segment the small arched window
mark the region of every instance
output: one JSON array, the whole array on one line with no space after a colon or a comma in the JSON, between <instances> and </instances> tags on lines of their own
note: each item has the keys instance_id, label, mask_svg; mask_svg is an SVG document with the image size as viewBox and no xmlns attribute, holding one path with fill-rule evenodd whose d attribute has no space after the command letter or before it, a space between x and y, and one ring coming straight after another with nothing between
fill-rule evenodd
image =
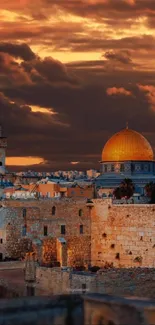
<instances>
[{"instance_id":1,"label":"small arched window","mask_svg":"<svg viewBox=\"0 0 155 325\"><path fill-rule=\"evenodd\" d=\"M23 217L26 217L27 212L25 207L23 210Z\"/></svg>"},{"instance_id":2,"label":"small arched window","mask_svg":"<svg viewBox=\"0 0 155 325\"><path fill-rule=\"evenodd\" d=\"M56 211L56 207L54 205L52 208L52 215L55 215Z\"/></svg>"},{"instance_id":3,"label":"small arched window","mask_svg":"<svg viewBox=\"0 0 155 325\"><path fill-rule=\"evenodd\" d=\"M83 213L82 209L79 209L79 216L81 217Z\"/></svg>"}]
</instances>

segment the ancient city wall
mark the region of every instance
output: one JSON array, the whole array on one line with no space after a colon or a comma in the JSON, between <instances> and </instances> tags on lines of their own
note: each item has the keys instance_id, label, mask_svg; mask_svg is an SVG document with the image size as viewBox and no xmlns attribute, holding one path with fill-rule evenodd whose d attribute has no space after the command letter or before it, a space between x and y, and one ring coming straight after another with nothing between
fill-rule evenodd
<instances>
[{"instance_id":1,"label":"ancient city wall","mask_svg":"<svg viewBox=\"0 0 155 325\"><path fill-rule=\"evenodd\" d=\"M12 257L22 257L28 249L29 242L33 240L33 245L36 255L36 259L48 264L54 260L58 260L58 250L57 239L66 239L66 250L63 249L63 257L66 261L64 265L72 266L76 264L81 265L87 265L91 263L93 265L102 266L109 264L118 267L131 267L146 266L150 267L155 265L155 206L142 204L114 205L110 199L101 200L99 199L93 200L93 207L88 205L85 200L77 200L64 199L60 200L32 200L28 201L16 200L9 200L2 203L6 206L0 209L1 220L0 235L4 240L0 245L0 252ZM65 234L60 233L62 224L65 228ZM26 226L26 234L23 236L23 227ZM52 207L55 206L55 215L52 214ZM26 208L26 215L23 217L23 209ZM83 228L83 233L80 233L80 224ZM47 228L47 234L44 233L44 228ZM80 209L82 212L79 216Z\"/></svg>"},{"instance_id":2,"label":"ancient city wall","mask_svg":"<svg viewBox=\"0 0 155 325\"><path fill-rule=\"evenodd\" d=\"M89 293L112 294L118 296L129 296L146 297L155 299L155 269L147 268L137 268L105 269L96 273L84 272L67 270L63 270L60 268L49 268L37 267L36 272L36 295L66 294L73 293Z\"/></svg>"},{"instance_id":3,"label":"ancient city wall","mask_svg":"<svg viewBox=\"0 0 155 325\"><path fill-rule=\"evenodd\" d=\"M103 266L103 265L112 263L115 267L128 267L149 266L147 267L155 266L155 205L141 205L137 204L133 205L113 205L109 200L94 200L94 206L91 210L91 259L93 265Z\"/></svg>"},{"instance_id":4,"label":"ancient city wall","mask_svg":"<svg viewBox=\"0 0 155 325\"><path fill-rule=\"evenodd\" d=\"M91 274L87 272L73 272L69 270L62 270L61 268L57 267L58 268L53 268L37 267L36 270L36 286L35 284L36 290L35 289L36 295L46 295L57 294L84 293L89 293L98 292L96 291L97 285L97 281L96 276L95 274Z\"/></svg>"},{"instance_id":5,"label":"ancient city wall","mask_svg":"<svg viewBox=\"0 0 155 325\"><path fill-rule=\"evenodd\" d=\"M97 286L96 292L100 293L117 295L118 296L129 296L146 297L155 299L155 268L140 268L134 267L136 268L126 268L106 269L98 272L96 276Z\"/></svg>"}]
</instances>

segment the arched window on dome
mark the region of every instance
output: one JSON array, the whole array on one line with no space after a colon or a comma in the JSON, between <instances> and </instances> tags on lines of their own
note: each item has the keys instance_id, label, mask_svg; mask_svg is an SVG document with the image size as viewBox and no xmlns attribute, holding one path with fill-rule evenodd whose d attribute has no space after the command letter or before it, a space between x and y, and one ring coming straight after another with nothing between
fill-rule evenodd
<instances>
[{"instance_id":1,"label":"arched window on dome","mask_svg":"<svg viewBox=\"0 0 155 325\"><path fill-rule=\"evenodd\" d=\"M0 162L0 166L2 166L2 162Z\"/></svg>"},{"instance_id":2,"label":"arched window on dome","mask_svg":"<svg viewBox=\"0 0 155 325\"><path fill-rule=\"evenodd\" d=\"M52 208L52 215L55 215L56 213L56 207L54 205Z\"/></svg>"},{"instance_id":3,"label":"arched window on dome","mask_svg":"<svg viewBox=\"0 0 155 325\"><path fill-rule=\"evenodd\" d=\"M81 217L83 214L83 210L81 209L79 209L79 216Z\"/></svg>"}]
</instances>

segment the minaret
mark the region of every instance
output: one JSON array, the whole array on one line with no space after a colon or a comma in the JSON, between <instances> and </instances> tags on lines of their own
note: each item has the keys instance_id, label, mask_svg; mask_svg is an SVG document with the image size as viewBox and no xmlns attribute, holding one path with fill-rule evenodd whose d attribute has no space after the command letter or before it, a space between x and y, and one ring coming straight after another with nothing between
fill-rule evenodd
<instances>
[{"instance_id":1,"label":"minaret","mask_svg":"<svg viewBox=\"0 0 155 325\"><path fill-rule=\"evenodd\" d=\"M7 138L3 136L2 132L2 128L0 124L0 175L4 175L5 173L5 164L6 154L7 142Z\"/></svg>"}]
</instances>

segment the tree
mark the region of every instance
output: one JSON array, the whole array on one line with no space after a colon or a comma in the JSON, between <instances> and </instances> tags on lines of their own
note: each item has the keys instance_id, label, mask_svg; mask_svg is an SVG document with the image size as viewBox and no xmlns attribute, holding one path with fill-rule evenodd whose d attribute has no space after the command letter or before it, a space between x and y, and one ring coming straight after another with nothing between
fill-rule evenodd
<instances>
[{"instance_id":1,"label":"tree","mask_svg":"<svg viewBox=\"0 0 155 325\"><path fill-rule=\"evenodd\" d=\"M120 185L114 190L113 194L116 199L120 199L124 197L124 198L128 199L133 195L134 191L134 185L131 179L127 178L125 178L124 181L122 181Z\"/></svg>"},{"instance_id":2,"label":"tree","mask_svg":"<svg viewBox=\"0 0 155 325\"><path fill-rule=\"evenodd\" d=\"M153 204L155 204L155 183L151 182L147 184L146 184L145 189L147 196L150 198L150 202L148 203Z\"/></svg>"}]
</instances>

